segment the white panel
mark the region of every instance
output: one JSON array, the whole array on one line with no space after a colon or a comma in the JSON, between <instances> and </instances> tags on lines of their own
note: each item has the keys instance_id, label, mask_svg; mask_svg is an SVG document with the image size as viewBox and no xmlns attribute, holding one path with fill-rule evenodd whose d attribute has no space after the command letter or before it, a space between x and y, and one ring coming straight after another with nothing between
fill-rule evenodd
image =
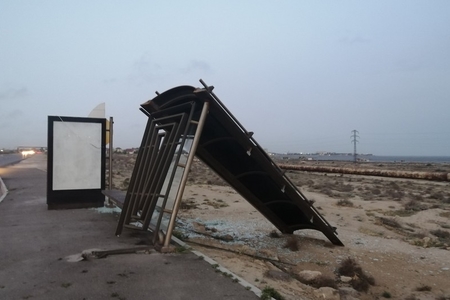
<instances>
[{"instance_id":1,"label":"white panel","mask_svg":"<svg viewBox=\"0 0 450 300\"><path fill-rule=\"evenodd\" d=\"M54 122L53 127L53 190L101 189L101 159L102 123L68 122L63 122Z\"/></svg>"},{"instance_id":2,"label":"white panel","mask_svg":"<svg viewBox=\"0 0 450 300\"><path fill-rule=\"evenodd\" d=\"M90 113L88 116L90 118L105 118L105 102L98 104Z\"/></svg>"}]
</instances>

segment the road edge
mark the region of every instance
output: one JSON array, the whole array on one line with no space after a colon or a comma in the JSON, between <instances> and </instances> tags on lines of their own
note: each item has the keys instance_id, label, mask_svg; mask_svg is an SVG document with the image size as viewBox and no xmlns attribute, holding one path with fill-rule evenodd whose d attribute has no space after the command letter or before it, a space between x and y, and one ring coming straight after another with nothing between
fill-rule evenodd
<instances>
[{"instance_id":1,"label":"road edge","mask_svg":"<svg viewBox=\"0 0 450 300\"><path fill-rule=\"evenodd\" d=\"M2 202L8 193L8 190L1 177L0 178L0 203Z\"/></svg>"}]
</instances>

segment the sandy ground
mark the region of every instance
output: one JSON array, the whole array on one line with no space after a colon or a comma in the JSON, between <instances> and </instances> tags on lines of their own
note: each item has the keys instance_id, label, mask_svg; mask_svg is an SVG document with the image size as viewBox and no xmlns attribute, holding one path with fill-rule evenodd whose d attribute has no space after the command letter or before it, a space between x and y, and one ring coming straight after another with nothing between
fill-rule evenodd
<instances>
[{"instance_id":1,"label":"sandy ground","mask_svg":"<svg viewBox=\"0 0 450 300\"><path fill-rule=\"evenodd\" d=\"M337 227L337 232L345 247L333 246L322 233L310 230L297 231L294 235L282 235L254 208L216 175L198 161L193 165L184 197L175 234L195 249L202 252L247 281L262 289L271 286L287 299L321 299L320 294L316 287L302 283L301 271L320 271L324 277L331 278L340 293L335 299L450 299L450 182L438 182L350 175L311 173L290 170L286 174L307 198L314 201L314 205L330 224ZM354 260L375 283L365 292L354 293L349 287L356 279L347 279L336 272L347 258ZM450 164L365 163L358 166L365 167L413 171L450 172ZM136 157L125 155L115 155L113 180L115 188L126 189ZM313 164L340 164L337 162L309 162Z\"/></svg>"}]
</instances>

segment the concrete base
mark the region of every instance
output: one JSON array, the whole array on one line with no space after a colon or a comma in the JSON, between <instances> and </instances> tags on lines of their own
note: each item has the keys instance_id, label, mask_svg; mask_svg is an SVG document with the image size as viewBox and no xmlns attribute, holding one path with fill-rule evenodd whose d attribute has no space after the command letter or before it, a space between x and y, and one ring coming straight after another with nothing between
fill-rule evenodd
<instances>
[{"instance_id":1,"label":"concrete base","mask_svg":"<svg viewBox=\"0 0 450 300\"><path fill-rule=\"evenodd\" d=\"M48 210L54 210L73 209L94 208L102 207L104 206L104 202L86 202L84 203L68 203L52 204L48 204Z\"/></svg>"}]
</instances>

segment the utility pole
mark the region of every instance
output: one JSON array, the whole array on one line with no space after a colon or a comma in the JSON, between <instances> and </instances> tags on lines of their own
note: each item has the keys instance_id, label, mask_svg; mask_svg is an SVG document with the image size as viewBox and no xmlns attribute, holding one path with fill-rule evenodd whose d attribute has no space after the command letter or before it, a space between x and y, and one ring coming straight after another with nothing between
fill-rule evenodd
<instances>
[{"instance_id":1,"label":"utility pole","mask_svg":"<svg viewBox=\"0 0 450 300\"><path fill-rule=\"evenodd\" d=\"M356 143L360 141L356 140L359 138L358 133L360 133L356 130L352 130L352 137L351 135L352 141L350 141L354 143L354 163L358 162L357 161L357 156Z\"/></svg>"}]
</instances>

